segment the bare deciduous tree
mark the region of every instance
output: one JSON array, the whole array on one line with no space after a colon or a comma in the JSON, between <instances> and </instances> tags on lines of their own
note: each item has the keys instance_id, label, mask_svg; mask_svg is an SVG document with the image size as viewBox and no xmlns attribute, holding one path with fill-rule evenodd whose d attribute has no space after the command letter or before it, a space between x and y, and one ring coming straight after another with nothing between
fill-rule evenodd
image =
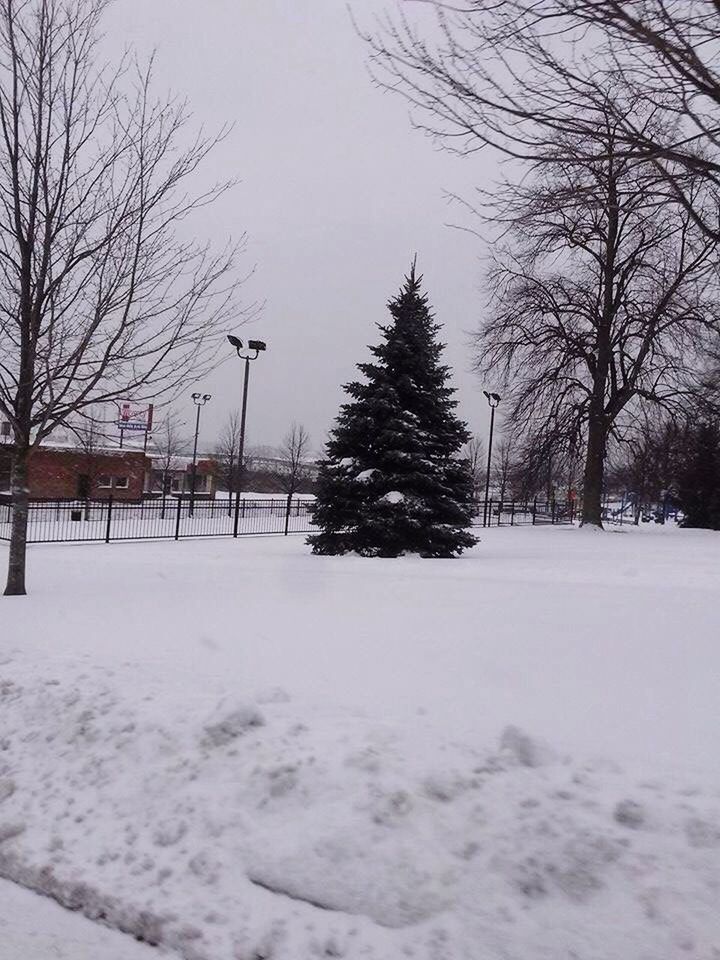
<instances>
[{"instance_id":1,"label":"bare deciduous tree","mask_svg":"<svg viewBox=\"0 0 720 960\"><path fill-rule=\"evenodd\" d=\"M478 337L479 372L505 375L512 423L569 440L582 434L586 442L582 523L600 525L603 474L609 436L622 428L622 415L640 404L655 403L674 408L700 389L704 347L717 330L718 310L716 274L717 242L695 228L690 213L657 193L657 180L649 165L615 154L614 111L610 110L593 135L603 160L585 160L586 143L582 144L571 167L548 154L521 185L507 187L497 215L507 233L489 276L494 311ZM573 151L572 143L563 140L557 151L563 158Z\"/></svg>"},{"instance_id":2,"label":"bare deciduous tree","mask_svg":"<svg viewBox=\"0 0 720 960\"><path fill-rule=\"evenodd\" d=\"M659 504L675 492L682 470L683 457L690 437L690 421L685 419L669 417L662 412L653 410L639 421L634 430L621 444L616 444L609 458L609 487L617 492L631 497L635 505L635 522L639 523L643 505ZM697 409L696 415L701 416L703 411Z\"/></svg>"},{"instance_id":3,"label":"bare deciduous tree","mask_svg":"<svg viewBox=\"0 0 720 960\"><path fill-rule=\"evenodd\" d=\"M153 432L153 461L158 465L161 478L163 504L160 518L164 518L166 495L171 489L173 475L182 465L182 457L188 452L189 442L182 432L185 424L179 420L177 413L169 410L162 418Z\"/></svg>"},{"instance_id":4,"label":"bare deciduous tree","mask_svg":"<svg viewBox=\"0 0 720 960\"><path fill-rule=\"evenodd\" d=\"M242 492L241 477L242 472L238 460L240 446L241 426L241 415L239 409L230 411L215 448L215 459L217 466L217 476L222 488L228 491L228 511L230 514L233 494L238 494ZM244 469L248 469L248 459L246 455Z\"/></svg>"},{"instance_id":5,"label":"bare deciduous tree","mask_svg":"<svg viewBox=\"0 0 720 960\"><path fill-rule=\"evenodd\" d=\"M90 506L89 501L98 478L100 467L100 459L103 448L107 444L102 422L89 413L79 421L72 429L77 447L82 453L82 468L81 485L84 489L78 488L78 496L85 500L85 519L90 520Z\"/></svg>"},{"instance_id":6,"label":"bare deciduous tree","mask_svg":"<svg viewBox=\"0 0 720 960\"><path fill-rule=\"evenodd\" d=\"M473 500L477 503L483 498L486 472L486 452L484 440L474 434L465 447L462 454L464 458L468 463L472 481Z\"/></svg>"},{"instance_id":7,"label":"bare deciduous tree","mask_svg":"<svg viewBox=\"0 0 720 960\"><path fill-rule=\"evenodd\" d=\"M500 501L504 501L509 491L513 496L516 464L514 459L515 447L512 437L503 437L499 442L493 456L492 481Z\"/></svg>"},{"instance_id":8,"label":"bare deciduous tree","mask_svg":"<svg viewBox=\"0 0 720 960\"><path fill-rule=\"evenodd\" d=\"M109 0L4 0L0 8L0 412L10 421L14 437L13 516L6 594L24 594L28 497L28 463L38 445L58 427L91 405L125 397L140 401L167 397L215 364L224 319L237 314L236 243L216 253L195 240L184 222L191 213L219 198L229 183L193 195L188 181L219 139L190 132L186 105L174 99L155 101L151 93L151 65L143 70L130 56L114 67L97 67L99 24Z\"/></svg>"},{"instance_id":9,"label":"bare deciduous tree","mask_svg":"<svg viewBox=\"0 0 720 960\"><path fill-rule=\"evenodd\" d=\"M287 533L287 521L293 497L299 488L308 471L307 459L310 448L310 438L303 425L293 422L279 450L283 465L275 474L276 481L287 497L286 524Z\"/></svg>"}]
</instances>

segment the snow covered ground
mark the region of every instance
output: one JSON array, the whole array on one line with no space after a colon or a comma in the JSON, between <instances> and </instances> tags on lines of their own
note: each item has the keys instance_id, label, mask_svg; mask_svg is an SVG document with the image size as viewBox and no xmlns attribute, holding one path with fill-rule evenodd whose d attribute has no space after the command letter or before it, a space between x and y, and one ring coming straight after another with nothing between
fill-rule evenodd
<instances>
[{"instance_id":1,"label":"snow covered ground","mask_svg":"<svg viewBox=\"0 0 720 960\"><path fill-rule=\"evenodd\" d=\"M601 534L558 527L484 530L482 544L456 562L312 557L300 539L32 547L30 598L0 600L0 874L189 960L310 960L314 957L435 960L666 960L720 957L720 645L717 641L720 536L653 526ZM1 958L22 938L22 916L0 890ZM136 960L131 940L125 953L88 935L87 945L67 957ZM75 915L69 939L97 932ZM49 944L57 918L38 923ZM46 960L32 942L25 956Z\"/></svg>"},{"instance_id":2,"label":"snow covered ground","mask_svg":"<svg viewBox=\"0 0 720 960\"><path fill-rule=\"evenodd\" d=\"M28 890L7 881L0 881L0 957L4 960L158 960L158 952L115 931L87 919L80 914L67 911L49 898L43 898Z\"/></svg>"}]
</instances>

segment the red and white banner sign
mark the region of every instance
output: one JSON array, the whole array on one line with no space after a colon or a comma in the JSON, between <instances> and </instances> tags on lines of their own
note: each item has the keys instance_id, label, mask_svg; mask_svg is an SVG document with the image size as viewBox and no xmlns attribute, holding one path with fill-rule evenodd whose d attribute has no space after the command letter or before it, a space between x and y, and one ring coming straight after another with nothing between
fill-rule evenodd
<instances>
[{"instance_id":1,"label":"red and white banner sign","mask_svg":"<svg viewBox=\"0 0 720 960\"><path fill-rule=\"evenodd\" d=\"M153 405L139 405L131 401L120 401L118 404L118 419L117 424L118 428L124 431L134 431L149 432L152 428Z\"/></svg>"}]
</instances>

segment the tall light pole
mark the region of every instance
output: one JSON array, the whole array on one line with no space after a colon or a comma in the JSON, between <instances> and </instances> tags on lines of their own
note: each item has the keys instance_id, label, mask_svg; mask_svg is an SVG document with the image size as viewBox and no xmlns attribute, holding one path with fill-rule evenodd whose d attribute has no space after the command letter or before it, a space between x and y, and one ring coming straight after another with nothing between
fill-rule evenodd
<instances>
[{"instance_id":1,"label":"tall light pole","mask_svg":"<svg viewBox=\"0 0 720 960\"><path fill-rule=\"evenodd\" d=\"M244 454L246 419L250 362L258 357L260 353L266 351L266 343L258 340L249 340L246 345L238 338L232 335L228 335L227 340L234 347L239 358L245 362L243 392L238 459L238 488L236 496L233 535L237 538L239 523L241 489L244 464Z\"/></svg>"},{"instance_id":2,"label":"tall light pole","mask_svg":"<svg viewBox=\"0 0 720 960\"><path fill-rule=\"evenodd\" d=\"M194 515L194 510L196 483L197 459L197 451L200 422L200 415L202 407L212 398L211 395L202 395L199 393L192 393L192 399L197 408L196 425L194 439L191 485L191 493L189 513L191 517Z\"/></svg>"},{"instance_id":3,"label":"tall light pole","mask_svg":"<svg viewBox=\"0 0 720 960\"><path fill-rule=\"evenodd\" d=\"M496 393L483 391L491 410L490 429L489 434L487 467L486 473L485 496L484 506L483 527L487 526L488 520L488 505L491 465L495 410L501 401L501 397Z\"/></svg>"}]
</instances>

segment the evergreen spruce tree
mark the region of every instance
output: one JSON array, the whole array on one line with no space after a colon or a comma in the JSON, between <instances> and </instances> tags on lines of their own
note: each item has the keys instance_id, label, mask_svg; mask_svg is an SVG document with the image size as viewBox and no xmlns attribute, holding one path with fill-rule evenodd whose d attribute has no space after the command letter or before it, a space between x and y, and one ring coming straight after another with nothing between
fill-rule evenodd
<instances>
[{"instance_id":1,"label":"evergreen spruce tree","mask_svg":"<svg viewBox=\"0 0 720 960\"><path fill-rule=\"evenodd\" d=\"M362 555L392 557L411 552L426 557L452 557L476 541L468 529L471 523L472 480L468 463L458 456L469 436L466 427L455 415L454 390L447 385L449 368L439 362L443 348L436 338L439 328L433 319L414 264L399 295L387 304L393 322L380 328L383 338L379 345L370 348L375 361L358 365L366 382L353 382L343 388L352 399L341 407L319 474L314 519L321 531L309 539L315 554L358 553Z\"/></svg>"}]
</instances>

